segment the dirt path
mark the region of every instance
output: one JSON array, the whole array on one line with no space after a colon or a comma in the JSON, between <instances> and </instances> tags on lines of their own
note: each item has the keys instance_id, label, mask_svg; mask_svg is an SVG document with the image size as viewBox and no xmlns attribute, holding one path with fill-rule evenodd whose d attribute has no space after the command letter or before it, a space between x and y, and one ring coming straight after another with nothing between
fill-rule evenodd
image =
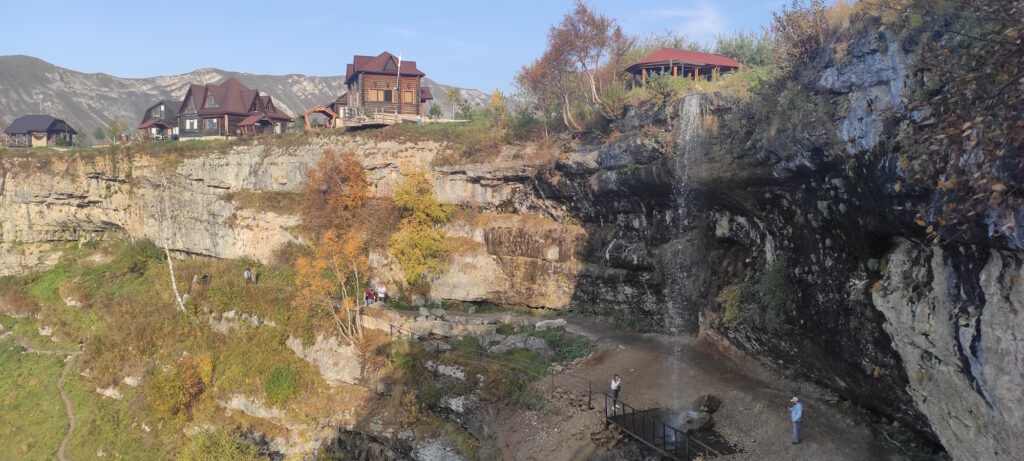
<instances>
[{"instance_id":1,"label":"dirt path","mask_svg":"<svg viewBox=\"0 0 1024 461\"><path fill-rule=\"evenodd\" d=\"M744 452L722 457L729 460L791 459L866 460L900 460L905 458L891 446L875 439L867 428L839 412L828 392L809 384L790 381L777 375L749 358L717 347L714 341L692 336L673 336L625 332L592 318L569 316L569 330L596 339L602 350L567 371L592 382L595 389L608 387L608 379L617 372L623 377L621 399L636 408L664 408L681 413L700 395L711 393L720 397L724 403L715 416L715 429ZM557 411L499 410L489 421L494 427L485 443L495 456L507 459L561 460L628 458L634 456L596 445L591 436L603 428L603 400L594 400L595 410L587 410L581 397L570 397L562 393L554 398ZM804 402L803 444L792 445L787 401L794 395L799 395ZM557 379L560 388L568 388L573 379L563 375Z\"/></svg>"},{"instance_id":2,"label":"dirt path","mask_svg":"<svg viewBox=\"0 0 1024 461\"><path fill-rule=\"evenodd\" d=\"M64 382L73 365L74 359L79 354L73 353L67 358L65 367L58 381L58 388L61 397L65 405L69 423L69 427L67 432L60 444L57 455L59 461L67 461L65 450L76 424L71 402L64 388Z\"/></svg>"}]
</instances>

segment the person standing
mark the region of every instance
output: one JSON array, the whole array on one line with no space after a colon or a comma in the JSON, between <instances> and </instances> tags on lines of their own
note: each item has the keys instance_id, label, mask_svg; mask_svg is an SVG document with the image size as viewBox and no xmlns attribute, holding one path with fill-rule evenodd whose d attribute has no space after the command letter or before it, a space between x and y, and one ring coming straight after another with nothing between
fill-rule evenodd
<instances>
[{"instance_id":1,"label":"person standing","mask_svg":"<svg viewBox=\"0 0 1024 461\"><path fill-rule=\"evenodd\" d=\"M369 306L373 303L374 295L373 291L368 285L364 290L364 305L368 307Z\"/></svg>"},{"instance_id":2,"label":"person standing","mask_svg":"<svg viewBox=\"0 0 1024 461\"><path fill-rule=\"evenodd\" d=\"M621 388L621 379L619 375L615 374L611 381L611 388L613 400L613 403L617 408L618 404L618 398Z\"/></svg>"},{"instance_id":3,"label":"person standing","mask_svg":"<svg viewBox=\"0 0 1024 461\"><path fill-rule=\"evenodd\" d=\"M252 279L252 273L251 268L247 267L244 272L243 275L246 284L247 284L251 283Z\"/></svg>"},{"instance_id":4,"label":"person standing","mask_svg":"<svg viewBox=\"0 0 1024 461\"><path fill-rule=\"evenodd\" d=\"M791 421L793 425L793 437L792 444L800 444L800 432L802 421L802 414L803 410L802 405L797 396L794 396L791 400L792 406L790 407Z\"/></svg>"},{"instance_id":5,"label":"person standing","mask_svg":"<svg viewBox=\"0 0 1024 461\"><path fill-rule=\"evenodd\" d=\"M377 300L381 302L382 304L386 304L387 292L386 288L384 284L379 284L377 290Z\"/></svg>"}]
</instances>

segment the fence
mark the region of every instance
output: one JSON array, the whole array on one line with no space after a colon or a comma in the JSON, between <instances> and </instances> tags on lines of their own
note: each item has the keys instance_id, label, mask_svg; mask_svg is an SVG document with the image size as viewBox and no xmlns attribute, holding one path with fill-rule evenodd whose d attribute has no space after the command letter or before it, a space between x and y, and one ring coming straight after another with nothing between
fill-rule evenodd
<instances>
[{"instance_id":1,"label":"fence","mask_svg":"<svg viewBox=\"0 0 1024 461\"><path fill-rule=\"evenodd\" d=\"M556 375L561 381L560 385L586 391L589 409L594 409L593 400L594 394L604 396L604 416L606 426L613 424L632 437L664 455L676 460L688 460L698 455L706 457L715 457L722 456L720 452L701 442L690 437L684 432L666 423L653 410L638 410L619 399L614 398L599 387L596 391L592 380L565 372L556 373L549 369L550 385L553 390L556 386ZM537 379L546 377L535 373L525 366L533 364L509 357L498 356L483 350L467 351L454 348L446 352L482 363L496 364L510 367L515 371ZM420 335L410 330L389 323L389 335L393 338L397 335L406 336L410 339L418 340Z\"/></svg>"}]
</instances>

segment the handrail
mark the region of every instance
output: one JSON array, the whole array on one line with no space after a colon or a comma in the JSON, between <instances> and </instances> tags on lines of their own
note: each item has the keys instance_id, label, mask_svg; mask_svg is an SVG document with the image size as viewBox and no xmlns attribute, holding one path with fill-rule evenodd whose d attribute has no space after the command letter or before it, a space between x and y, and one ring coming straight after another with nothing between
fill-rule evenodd
<instances>
[{"instance_id":1,"label":"handrail","mask_svg":"<svg viewBox=\"0 0 1024 461\"><path fill-rule=\"evenodd\" d=\"M601 390L595 391L592 380L567 372L559 372L557 376L570 378L587 383L586 387L572 382L561 384L571 386L586 391L588 396L588 408L594 409L592 401L594 394L604 395L605 404L604 415L607 423L614 424L634 438L669 457L679 459L680 444L684 450L683 455L689 460L691 452L717 456L721 456L721 453L698 440L692 438L686 433L643 411L639 411L633 407ZM495 355L483 349L472 351L455 346L447 352L483 362L487 362L511 367L517 371L538 378L544 377L514 363L534 364L517 359ZM396 331L405 334L414 339L419 339L420 334L399 326L388 323L390 336L394 337ZM648 419L650 422L652 440L648 441L645 437ZM640 413L640 434L635 433L637 413ZM556 386L556 373L551 369L551 388ZM630 411L630 427L625 426L627 407ZM661 429L661 446L657 446L658 440L657 431ZM668 437L669 432L673 435L671 442L672 446L670 452ZM615 420L615 416L622 416L622 423ZM699 446L697 450L692 449L691 442ZM609 400L613 403L609 413Z\"/></svg>"}]
</instances>

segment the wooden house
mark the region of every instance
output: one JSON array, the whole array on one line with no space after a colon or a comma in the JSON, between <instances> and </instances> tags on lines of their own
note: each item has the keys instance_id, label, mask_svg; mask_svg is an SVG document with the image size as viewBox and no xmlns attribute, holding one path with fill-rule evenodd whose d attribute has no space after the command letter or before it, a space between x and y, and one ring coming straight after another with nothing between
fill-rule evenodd
<instances>
[{"instance_id":1,"label":"wooden house","mask_svg":"<svg viewBox=\"0 0 1024 461\"><path fill-rule=\"evenodd\" d=\"M216 85L191 85L180 104L178 116L178 135L183 138L238 136L266 133L283 133L292 119L289 115L277 109L270 96L260 94L258 90L249 89L234 78L230 78Z\"/></svg>"},{"instance_id":2,"label":"wooden house","mask_svg":"<svg viewBox=\"0 0 1024 461\"><path fill-rule=\"evenodd\" d=\"M741 67L740 63L726 56L669 48L663 48L650 54L628 67L626 71L639 77L644 86L649 76L656 74L669 74L675 77L684 77L696 80L701 79L710 80L713 75L735 71Z\"/></svg>"},{"instance_id":3,"label":"wooden house","mask_svg":"<svg viewBox=\"0 0 1024 461\"><path fill-rule=\"evenodd\" d=\"M17 118L5 129L6 139L6 145L11 147L74 146L77 131L61 119L47 115L26 115Z\"/></svg>"},{"instance_id":4,"label":"wooden house","mask_svg":"<svg viewBox=\"0 0 1024 461\"><path fill-rule=\"evenodd\" d=\"M340 117L346 117L349 104L349 99L348 94L349 93L345 92L335 100L326 106L333 112L333 113Z\"/></svg>"},{"instance_id":5,"label":"wooden house","mask_svg":"<svg viewBox=\"0 0 1024 461\"><path fill-rule=\"evenodd\" d=\"M346 66L346 83L348 90L348 110L354 115L374 113L414 115L422 115L421 90L421 81L425 74L417 69L416 62L402 60L386 51L377 56L366 56L354 55L352 63Z\"/></svg>"},{"instance_id":6,"label":"wooden house","mask_svg":"<svg viewBox=\"0 0 1024 461\"><path fill-rule=\"evenodd\" d=\"M147 108L138 128L140 138L144 140L162 140L171 139L178 135L178 110L182 101L166 100L162 100Z\"/></svg>"}]
</instances>

